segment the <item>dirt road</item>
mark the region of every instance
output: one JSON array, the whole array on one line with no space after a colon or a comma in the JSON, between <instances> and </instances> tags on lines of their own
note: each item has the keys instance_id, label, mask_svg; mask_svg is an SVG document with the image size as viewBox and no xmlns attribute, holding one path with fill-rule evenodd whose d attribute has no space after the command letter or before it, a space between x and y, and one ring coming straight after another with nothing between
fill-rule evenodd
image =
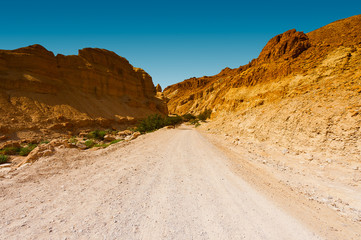
<instances>
[{"instance_id":1,"label":"dirt road","mask_svg":"<svg viewBox=\"0 0 361 240\"><path fill-rule=\"evenodd\" d=\"M10 178L0 178L0 239L253 239L321 239L300 222L287 213L254 189L232 170L227 157L196 130L186 127L171 130L164 129L140 137L129 144L121 143L104 150L82 152L64 149L54 156L26 167Z\"/></svg>"}]
</instances>

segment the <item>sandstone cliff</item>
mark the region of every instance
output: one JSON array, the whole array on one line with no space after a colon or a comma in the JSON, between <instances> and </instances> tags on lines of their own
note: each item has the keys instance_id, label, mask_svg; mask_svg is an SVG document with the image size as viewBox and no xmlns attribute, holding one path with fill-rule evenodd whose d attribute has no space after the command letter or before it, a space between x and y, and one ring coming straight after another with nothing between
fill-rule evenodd
<instances>
[{"instance_id":1,"label":"sandstone cliff","mask_svg":"<svg viewBox=\"0 0 361 240\"><path fill-rule=\"evenodd\" d=\"M155 89L151 77L142 69L133 67L126 59L119 56L113 52L102 49L87 48L80 50L78 55L66 56L60 54L56 56L51 52L39 45L33 45L28 47L12 50L0 50L0 134L13 139L28 137L45 136L51 133L71 133L82 128L100 127L104 128L119 127L134 123L137 118L141 118L153 113L167 114L167 108L163 101L157 98Z\"/></svg>"},{"instance_id":2,"label":"sandstone cliff","mask_svg":"<svg viewBox=\"0 0 361 240\"><path fill-rule=\"evenodd\" d=\"M360 155L361 151L360 139L361 109L361 15L337 21L307 34L291 30L272 38L263 49L258 58L253 60L248 64L235 69L226 68L214 76L188 79L183 82L167 87L164 91L165 96L169 99L168 107L171 113L183 114L189 112L197 114L206 108L212 109L214 122L210 123L214 131L220 130L233 135L260 141L266 141L298 151L320 150L348 154Z\"/></svg>"}]
</instances>

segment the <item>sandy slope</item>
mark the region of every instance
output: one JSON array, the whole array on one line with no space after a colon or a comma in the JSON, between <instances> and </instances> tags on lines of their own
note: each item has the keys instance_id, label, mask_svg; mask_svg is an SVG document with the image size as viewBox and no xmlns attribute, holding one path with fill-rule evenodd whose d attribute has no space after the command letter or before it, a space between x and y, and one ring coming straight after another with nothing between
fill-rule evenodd
<instances>
[{"instance_id":1,"label":"sandy slope","mask_svg":"<svg viewBox=\"0 0 361 240\"><path fill-rule=\"evenodd\" d=\"M57 155L42 160L0 179L0 239L320 239L315 235L322 232L319 228L324 228L325 223L314 223L313 228L308 228L309 223L297 219L297 215L288 212L271 200L244 181L235 167L235 163L198 132L188 127L183 126L174 130L161 130L141 137L130 143L121 143L104 150L80 152L76 150L60 149ZM353 239L346 231L339 231L334 234L322 234L329 239ZM322 220L326 215L313 216L314 212L310 211L310 220L315 218ZM296 209L301 207L296 197L291 205ZM315 206L302 207L302 213Z\"/></svg>"}]
</instances>

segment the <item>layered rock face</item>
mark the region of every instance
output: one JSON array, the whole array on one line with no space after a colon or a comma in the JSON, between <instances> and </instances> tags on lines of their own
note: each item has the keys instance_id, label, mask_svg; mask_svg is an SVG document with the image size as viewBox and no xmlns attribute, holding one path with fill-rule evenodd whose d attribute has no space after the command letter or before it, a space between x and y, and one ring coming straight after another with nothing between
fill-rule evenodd
<instances>
[{"instance_id":1,"label":"layered rock face","mask_svg":"<svg viewBox=\"0 0 361 240\"><path fill-rule=\"evenodd\" d=\"M73 131L77 129L92 127L114 127L133 123L136 119L141 118L153 113L167 114L167 108L165 103L156 97L155 87L150 76L142 69L133 67L127 60L108 50L87 48L80 50L78 55L66 56L60 54L56 56L51 52L39 45L34 45L13 50L0 50L0 135L5 135L11 138L21 138L25 136L41 135L56 132Z\"/></svg>"},{"instance_id":2,"label":"layered rock face","mask_svg":"<svg viewBox=\"0 0 361 240\"><path fill-rule=\"evenodd\" d=\"M213 130L217 129L230 134L259 141L268 141L282 146L301 150L310 149L333 151L341 154L348 153L361 154L361 144L356 140L361 138L360 126L361 120L361 15L337 21L307 34L291 30L272 38L263 49L258 58L253 60L248 64L235 69L226 68L214 76L188 79L183 82L167 87L164 91L165 96L169 99L168 107L170 112L180 114L191 113L198 114L206 108L213 110Z\"/></svg>"}]
</instances>

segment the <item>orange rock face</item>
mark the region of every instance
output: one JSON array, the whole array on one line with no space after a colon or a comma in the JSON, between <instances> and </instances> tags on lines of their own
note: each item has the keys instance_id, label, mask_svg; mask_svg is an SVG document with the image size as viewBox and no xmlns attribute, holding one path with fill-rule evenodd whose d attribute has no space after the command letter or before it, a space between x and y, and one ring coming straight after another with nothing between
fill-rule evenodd
<instances>
[{"instance_id":1,"label":"orange rock face","mask_svg":"<svg viewBox=\"0 0 361 240\"><path fill-rule=\"evenodd\" d=\"M356 57L358 48L361 44L361 15L337 21L307 34L294 30L290 30L271 39L265 46L257 59L254 59L248 64L235 69L225 68L218 74L214 76L197 78L192 78L170 86L164 89L164 93L169 99L168 107L171 113L183 114L187 112L191 112L198 113L207 107L217 110L217 108L225 108L228 110L236 109L238 105L244 105L243 99L227 104L229 93L241 88L256 86L260 87L263 84L279 81L299 74L306 75L316 68L321 66L326 58L342 47L348 57ZM351 71L358 69L356 65Z\"/></svg>"},{"instance_id":2,"label":"orange rock face","mask_svg":"<svg viewBox=\"0 0 361 240\"><path fill-rule=\"evenodd\" d=\"M155 87L150 76L142 69L133 67L127 60L108 50L87 48L80 50L78 55L66 56L60 54L56 56L51 52L39 45L34 45L13 50L0 50L0 131L6 135L20 138L24 135L40 134L50 131L63 131L94 126L110 127L130 123L137 118L141 118L153 113L167 114L167 108L165 103L156 97Z\"/></svg>"},{"instance_id":3,"label":"orange rock face","mask_svg":"<svg viewBox=\"0 0 361 240\"><path fill-rule=\"evenodd\" d=\"M182 114L189 113L198 114L205 109L211 109L215 129L245 138L257 139L261 141L271 141L282 146L324 149L361 154L361 145L353 141L361 138L360 124L361 118L360 106L361 98L361 15L337 21L307 34L291 30L272 38L263 49L258 58L253 60L248 64L235 69L226 68L216 75L210 77L192 78L166 88L163 92L168 101L168 106L170 113Z\"/></svg>"}]
</instances>

